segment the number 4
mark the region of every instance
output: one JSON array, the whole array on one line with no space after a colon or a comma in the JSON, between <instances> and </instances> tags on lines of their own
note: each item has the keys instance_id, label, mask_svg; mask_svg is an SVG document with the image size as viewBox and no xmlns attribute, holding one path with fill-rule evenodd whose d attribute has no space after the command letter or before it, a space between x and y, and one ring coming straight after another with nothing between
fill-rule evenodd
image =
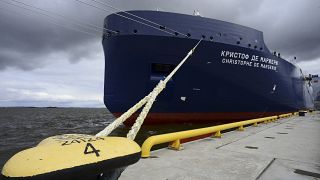
<instances>
[{"instance_id":1,"label":"number 4","mask_svg":"<svg viewBox=\"0 0 320 180\"><path fill-rule=\"evenodd\" d=\"M93 145L91 143L87 143L86 148L85 146L84 154L88 154L95 153L95 154L98 158L100 156L99 151L100 153L100 150L95 149ZM89 151L89 148L91 148L91 151Z\"/></svg>"}]
</instances>

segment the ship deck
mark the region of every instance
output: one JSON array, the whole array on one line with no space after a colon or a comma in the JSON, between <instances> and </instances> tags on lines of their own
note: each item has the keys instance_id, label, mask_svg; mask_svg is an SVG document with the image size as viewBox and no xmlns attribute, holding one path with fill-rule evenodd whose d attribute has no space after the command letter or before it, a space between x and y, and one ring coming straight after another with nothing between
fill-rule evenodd
<instances>
[{"instance_id":1,"label":"ship deck","mask_svg":"<svg viewBox=\"0 0 320 180\"><path fill-rule=\"evenodd\" d=\"M315 179L320 178L320 112L309 113L304 116L295 116L271 123L267 124L262 124L257 127L247 127L244 132L235 131L224 133L222 138L208 138L184 144L184 149L180 151L162 149L151 152L152 158L142 159L137 163L127 168L123 173L119 179L123 180L134 179L200 179L204 180L209 179L307 179Z\"/></svg>"}]
</instances>

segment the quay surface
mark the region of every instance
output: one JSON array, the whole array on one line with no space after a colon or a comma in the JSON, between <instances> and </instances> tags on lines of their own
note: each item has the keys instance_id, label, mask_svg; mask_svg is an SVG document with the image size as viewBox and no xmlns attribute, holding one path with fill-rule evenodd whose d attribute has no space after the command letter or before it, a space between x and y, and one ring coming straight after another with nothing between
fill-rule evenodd
<instances>
[{"instance_id":1,"label":"quay surface","mask_svg":"<svg viewBox=\"0 0 320 180\"><path fill-rule=\"evenodd\" d=\"M207 138L184 144L184 149L180 151L162 149L150 152L152 157L140 160L139 162L127 168L121 175L120 180L142 179L149 180L186 180L233 179L243 179L247 180L260 179L264 180L271 179L288 179L292 180L297 179L320 179L320 111L311 113L307 113L306 116L295 116L283 119L267 124L261 124L257 127L246 127L244 131L233 131L223 134L223 138Z\"/></svg>"}]
</instances>

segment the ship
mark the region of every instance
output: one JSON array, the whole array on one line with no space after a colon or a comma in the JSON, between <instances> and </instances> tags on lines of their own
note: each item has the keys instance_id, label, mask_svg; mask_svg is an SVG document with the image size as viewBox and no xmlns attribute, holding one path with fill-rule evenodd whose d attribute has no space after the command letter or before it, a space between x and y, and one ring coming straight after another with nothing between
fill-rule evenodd
<instances>
[{"instance_id":1,"label":"ship","mask_svg":"<svg viewBox=\"0 0 320 180\"><path fill-rule=\"evenodd\" d=\"M314 105L314 109L319 110L320 110L320 77L318 75L314 75L316 76L312 77L312 85L313 91Z\"/></svg>"},{"instance_id":2,"label":"ship","mask_svg":"<svg viewBox=\"0 0 320 180\"><path fill-rule=\"evenodd\" d=\"M190 15L168 12L142 10L122 12L108 15L104 21L104 28L111 29L118 33L113 33L105 31L102 42L105 55L105 69L104 102L106 107L117 118L144 97L149 94L159 81L165 78L194 46L201 38L202 40L195 52L167 84L165 89L157 98L145 121L145 124L192 123L210 123L215 122L238 121L299 111L314 108L312 96L312 87L301 69L294 64L281 57L280 53L270 51L266 45L261 31L233 23L202 17L198 15ZM139 112L126 121L128 125L132 124ZM147 22L157 22L158 26L151 27ZM137 23L141 18L148 19L146 23ZM123 18L129 14L134 14L129 18ZM170 27L172 33L165 32Z\"/></svg>"}]
</instances>

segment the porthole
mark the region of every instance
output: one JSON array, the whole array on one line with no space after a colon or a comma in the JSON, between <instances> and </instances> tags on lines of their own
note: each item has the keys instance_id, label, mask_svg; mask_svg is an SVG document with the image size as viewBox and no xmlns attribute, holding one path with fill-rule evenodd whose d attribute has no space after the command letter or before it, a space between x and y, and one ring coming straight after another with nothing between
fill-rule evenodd
<instances>
[{"instance_id":1,"label":"porthole","mask_svg":"<svg viewBox=\"0 0 320 180\"><path fill-rule=\"evenodd\" d=\"M200 36L204 39L207 37L204 35Z\"/></svg>"},{"instance_id":2,"label":"porthole","mask_svg":"<svg viewBox=\"0 0 320 180\"><path fill-rule=\"evenodd\" d=\"M239 39L242 40L244 38L240 37Z\"/></svg>"},{"instance_id":3,"label":"porthole","mask_svg":"<svg viewBox=\"0 0 320 180\"><path fill-rule=\"evenodd\" d=\"M160 28L160 29L164 29L162 30L166 29L166 27L161 25Z\"/></svg>"},{"instance_id":4,"label":"porthole","mask_svg":"<svg viewBox=\"0 0 320 180\"><path fill-rule=\"evenodd\" d=\"M251 47L251 44L248 44L248 47Z\"/></svg>"},{"instance_id":5,"label":"porthole","mask_svg":"<svg viewBox=\"0 0 320 180\"><path fill-rule=\"evenodd\" d=\"M191 34L189 33L186 34L188 35L186 36L191 37Z\"/></svg>"},{"instance_id":6,"label":"porthole","mask_svg":"<svg viewBox=\"0 0 320 180\"><path fill-rule=\"evenodd\" d=\"M261 46L260 48L261 52L263 49Z\"/></svg>"},{"instance_id":7,"label":"porthole","mask_svg":"<svg viewBox=\"0 0 320 180\"><path fill-rule=\"evenodd\" d=\"M173 33L177 36L180 34L177 32Z\"/></svg>"},{"instance_id":8,"label":"porthole","mask_svg":"<svg viewBox=\"0 0 320 180\"><path fill-rule=\"evenodd\" d=\"M212 41L213 40L213 36L210 36L210 40Z\"/></svg>"},{"instance_id":9,"label":"porthole","mask_svg":"<svg viewBox=\"0 0 320 180\"><path fill-rule=\"evenodd\" d=\"M237 44L240 44L240 41L237 41Z\"/></svg>"},{"instance_id":10,"label":"porthole","mask_svg":"<svg viewBox=\"0 0 320 180\"><path fill-rule=\"evenodd\" d=\"M254 49L257 49L257 46L254 46Z\"/></svg>"},{"instance_id":11,"label":"porthole","mask_svg":"<svg viewBox=\"0 0 320 180\"><path fill-rule=\"evenodd\" d=\"M135 29L132 31L136 34L138 32L137 29Z\"/></svg>"},{"instance_id":12,"label":"porthole","mask_svg":"<svg viewBox=\"0 0 320 180\"><path fill-rule=\"evenodd\" d=\"M113 34L109 31L107 33L106 31L106 36L109 37Z\"/></svg>"}]
</instances>

